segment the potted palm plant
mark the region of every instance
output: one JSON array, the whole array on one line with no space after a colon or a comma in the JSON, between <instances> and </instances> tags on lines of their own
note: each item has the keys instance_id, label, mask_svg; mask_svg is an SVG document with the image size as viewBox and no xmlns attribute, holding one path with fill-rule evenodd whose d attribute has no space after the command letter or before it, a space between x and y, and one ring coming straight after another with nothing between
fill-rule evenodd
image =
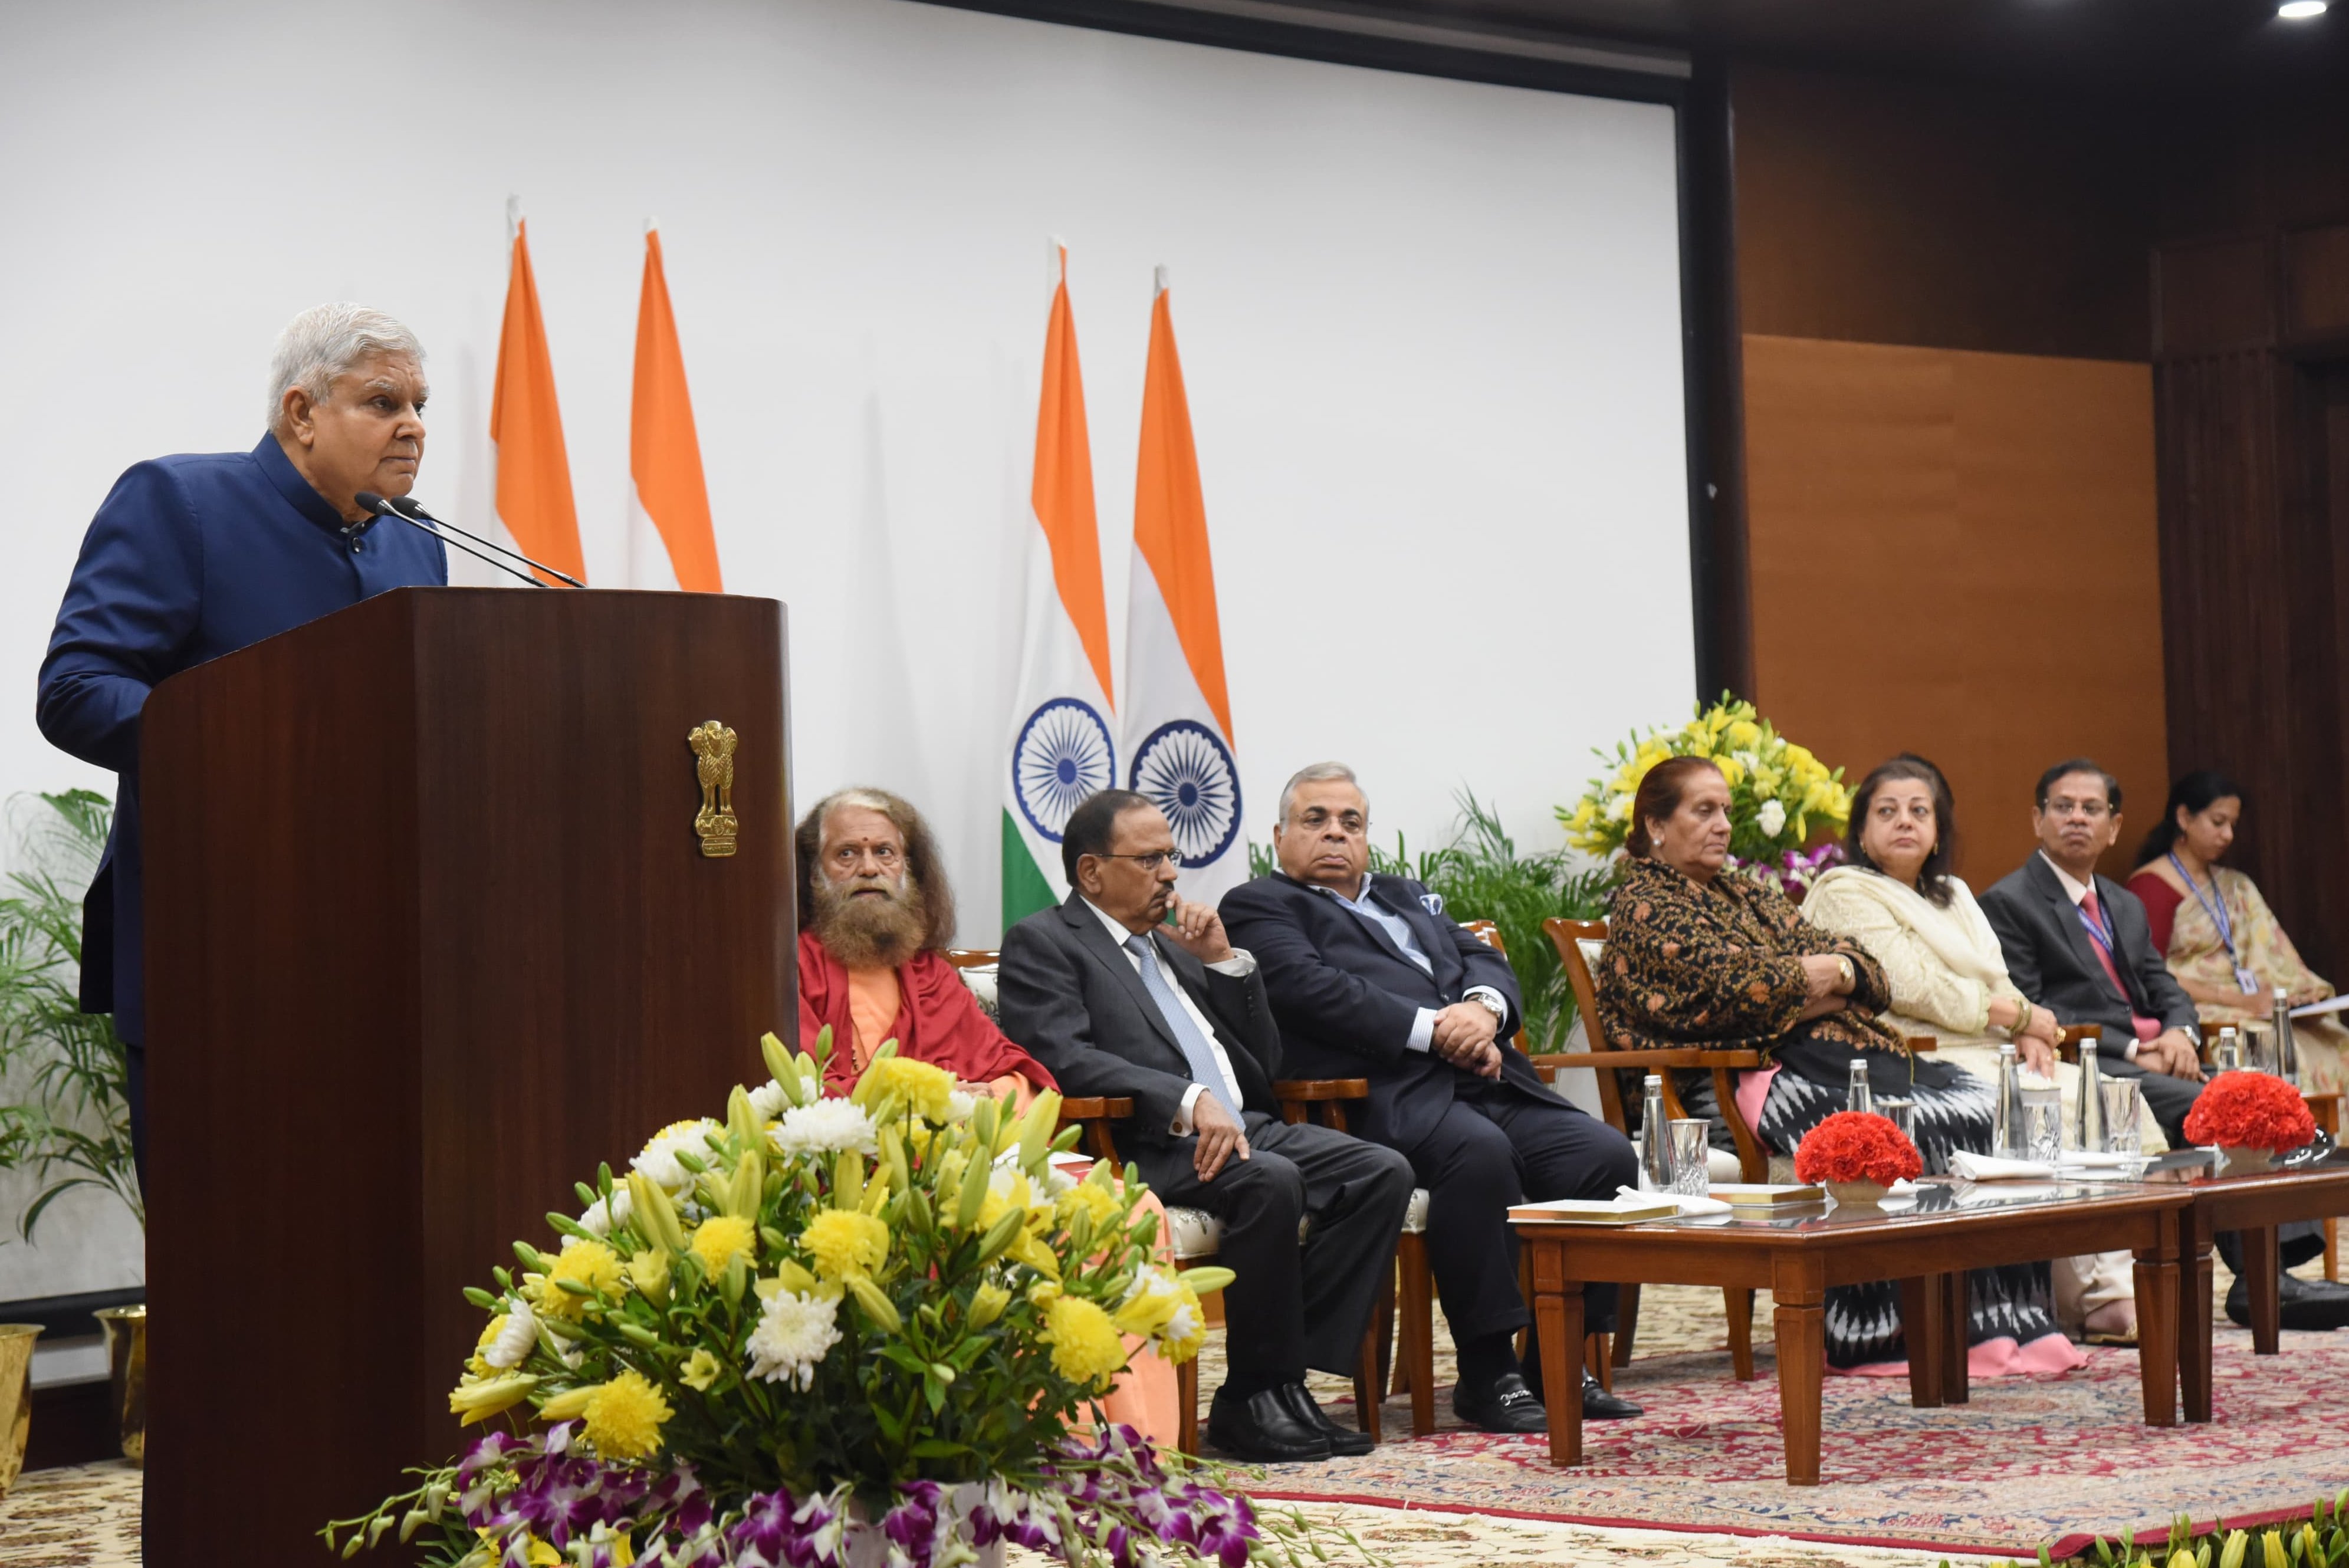
<instances>
[{"instance_id":1,"label":"potted palm plant","mask_svg":"<svg viewBox=\"0 0 2349 1568\"><path fill-rule=\"evenodd\" d=\"M112 808L106 797L83 789L22 799L31 810L17 836L19 869L10 875L0 901L0 1171L29 1171L35 1190L16 1220L17 1233L27 1242L57 1201L78 1188L94 1188L111 1194L144 1223L143 1201L135 1169L129 1112L127 1057L109 1016L80 1012L78 996L83 931L82 892L95 872L110 829ZM116 1377L115 1406L128 1455L143 1449L143 1418L132 1416L144 1364L144 1308L118 1309L108 1327Z\"/></svg>"}]
</instances>

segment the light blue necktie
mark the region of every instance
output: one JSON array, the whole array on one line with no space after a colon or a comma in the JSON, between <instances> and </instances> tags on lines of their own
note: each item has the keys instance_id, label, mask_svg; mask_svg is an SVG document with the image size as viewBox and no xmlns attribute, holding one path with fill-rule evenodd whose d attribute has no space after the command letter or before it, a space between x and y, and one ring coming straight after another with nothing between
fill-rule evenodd
<instances>
[{"instance_id":1,"label":"light blue necktie","mask_svg":"<svg viewBox=\"0 0 2349 1568\"><path fill-rule=\"evenodd\" d=\"M1133 934L1123 944L1140 959L1140 974L1145 986L1185 1057L1193 1081L1202 1086L1237 1120L1241 1109L1234 1104L1210 1043L1203 1035L1161 971L1157 955L1147 934Z\"/></svg>"}]
</instances>

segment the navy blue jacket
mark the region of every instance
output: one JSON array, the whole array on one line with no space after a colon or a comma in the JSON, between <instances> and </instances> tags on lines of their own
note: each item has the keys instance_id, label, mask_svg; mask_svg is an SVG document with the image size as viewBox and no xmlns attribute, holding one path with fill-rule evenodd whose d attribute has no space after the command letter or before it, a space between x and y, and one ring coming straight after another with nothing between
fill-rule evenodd
<instances>
[{"instance_id":1,"label":"navy blue jacket","mask_svg":"<svg viewBox=\"0 0 2349 1568\"><path fill-rule=\"evenodd\" d=\"M1409 923L1435 973L1423 973L1386 934L1324 894L1276 871L1226 892L1218 909L1232 944L1249 950L1259 966L1283 1045L1285 1075L1299 1078L1365 1078L1371 1089L1367 1110L1349 1130L1409 1154L1432 1131L1469 1075L1433 1054L1410 1051L1405 1043L1418 1010L1456 1005L1473 986L1489 986L1504 997L1509 1012L1497 1035L1505 1083L1527 1095L1553 1098L1528 1060L1510 1044L1524 1018L1519 988L1507 961L1440 909L1442 903L1413 880L1381 875L1372 879L1369 897Z\"/></svg>"},{"instance_id":2,"label":"navy blue jacket","mask_svg":"<svg viewBox=\"0 0 2349 1568\"><path fill-rule=\"evenodd\" d=\"M151 688L174 674L399 586L447 583L444 547L405 525L383 524L351 541L337 511L297 471L272 435L247 453L176 455L138 463L119 479L88 531L39 676L36 720L44 736L60 749L120 776L112 837L86 904L82 1004L87 1012L112 1012L123 1039L145 1043L141 859L140 844L140 715Z\"/></svg>"}]
</instances>

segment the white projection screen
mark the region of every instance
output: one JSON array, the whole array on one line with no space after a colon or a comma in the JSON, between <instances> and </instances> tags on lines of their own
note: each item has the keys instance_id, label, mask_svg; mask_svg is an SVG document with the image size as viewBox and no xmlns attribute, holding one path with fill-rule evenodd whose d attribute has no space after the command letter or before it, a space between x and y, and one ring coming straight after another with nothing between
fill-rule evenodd
<instances>
[{"instance_id":1,"label":"white projection screen","mask_svg":"<svg viewBox=\"0 0 2349 1568\"><path fill-rule=\"evenodd\" d=\"M420 498L460 522L491 519L489 397L507 273L506 198L518 193L529 222L592 583L626 583L629 387L646 218L659 219L729 589L790 603L797 792L877 782L923 805L947 846L971 945L997 939L998 758L1009 719L1050 235L1069 244L1114 650L1122 659L1136 443L1154 265L1168 266L1213 543L1249 839L1268 841L1278 784L1299 764L1337 757L1361 770L1382 841L1439 842L1464 787L1497 804L1523 848L1560 842L1551 812L1592 774L1591 747L1685 715L1694 689L1675 118L1667 106L1321 63L892 0L342 5L16 0L0 11L2 160L0 444L11 489L0 539L1 655L16 696L0 729L0 790L112 782L45 746L32 724L34 676L84 527L119 470L150 454L248 448L261 435L266 355L280 326L313 302L357 297L404 317L426 342L434 396Z\"/></svg>"}]
</instances>

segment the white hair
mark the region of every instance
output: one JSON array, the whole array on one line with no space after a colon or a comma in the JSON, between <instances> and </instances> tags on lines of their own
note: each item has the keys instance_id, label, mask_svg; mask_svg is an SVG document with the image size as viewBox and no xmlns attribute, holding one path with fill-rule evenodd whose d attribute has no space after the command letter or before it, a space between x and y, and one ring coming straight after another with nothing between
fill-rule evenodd
<instances>
[{"instance_id":1,"label":"white hair","mask_svg":"<svg viewBox=\"0 0 2349 1568\"><path fill-rule=\"evenodd\" d=\"M327 400L334 381L372 356L402 355L422 361L425 352L410 329L387 314L356 303L343 302L316 305L300 314L282 331L272 355L266 426L274 431L282 422L285 393L298 387L317 403Z\"/></svg>"},{"instance_id":2,"label":"white hair","mask_svg":"<svg viewBox=\"0 0 2349 1568\"><path fill-rule=\"evenodd\" d=\"M1361 791L1356 774L1348 765L1335 761L1326 761L1309 765L1298 770L1284 786L1278 799L1277 821L1284 826L1288 821L1294 791L1301 785L1319 782L1341 781L1356 786L1358 793L1363 793L1367 810L1367 794Z\"/></svg>"}]
</instances>

